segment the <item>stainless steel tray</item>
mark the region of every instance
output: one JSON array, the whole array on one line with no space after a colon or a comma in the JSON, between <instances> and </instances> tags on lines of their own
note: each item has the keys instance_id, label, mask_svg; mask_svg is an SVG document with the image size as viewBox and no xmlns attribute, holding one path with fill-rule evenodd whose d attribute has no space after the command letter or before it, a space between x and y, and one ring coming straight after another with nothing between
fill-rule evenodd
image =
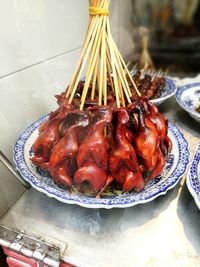
<instances>
[{"instance_id":1,"label":"stainless steel tray","mask_svg":"<svg viewBox=\"0 0 200 267\"><path fill-rule=\"evenodd\" d=\"M79 266L103 267L104 266L127 267L138 266L142 267L187 266L200 266L200 212L196 206L194 201L187 189L184 178L173 190L164 195L159 197L152 202L125 209L99 210L88 209L72 205L68 205L61 203L54 199L49 198L43 194L31 189L25 193L5 216L2 220L0 224L18 231L23 231L30 236L42 239L47 242L60 247L60 251L61 259L75 264ZM200 137L199 124L189 117L189 115L178 106L174 98L172 98L164 103L159 107L162 112L179 127L180 127L189 143L190 147L191 156L193 156L194 151Z\"/></svg>"}]
</instances>

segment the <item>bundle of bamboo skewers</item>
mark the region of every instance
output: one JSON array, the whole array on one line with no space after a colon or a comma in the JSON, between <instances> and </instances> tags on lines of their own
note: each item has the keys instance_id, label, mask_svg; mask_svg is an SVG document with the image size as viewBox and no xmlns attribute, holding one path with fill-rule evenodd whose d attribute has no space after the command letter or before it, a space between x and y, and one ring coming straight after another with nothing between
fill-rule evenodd
<instances>
[{"instance_id":1,"label":"bundle of bamboo skewers","mask_svg":"<svg viewBox=\"0 0 200 267\"><path fill-rule=\"evenodd\" d=\"M69 103L72 103L75 94L80 80L82 78L84 70L86 69L85 83L81 98L80 107L81 111L84 107L85 100L89 97L93 101L96 94L98 97L98 105L107 105L107 85L109 81L116 98L116 103L117 107L125 106L125 103L131 103L131 98L132 94L130 89L130 85L134 88L138 96L141 96L134 81L131 76L125 63L113 39L110 28L109 16L109 9L110 0L89 0L89 6L90 4L89 12L90 16L89 23L81 55L66 96L69 100ZM92 89L91 92L87 89L92 85Z\"/></svg>"},{"instance_id":2,"label":"bundle of bamboo skewers","mask_svg":"<svg viewBox=\"0 0 200 267\"><path fill-rule=\"evenodd\" d=\"M162 171L167 153L171 150L170 141L166 132L166 121L159 113L157 109L144 97L137 97L141 95L112 37L110 27L108 15L109 0L90 0L90 19L81 56L70 85L66 93L57 96L59 107L40 128L39 135L33 146L34 157L31 159L34 165L49 172L55 183L70 188L76 187L80 192L85 193L85 182L89 187L91 192L98 198L105 190L111 186L112 190L120 188L124 191L142 191L148 180L152 180ZM164 149L162 153L158 148L160 144L159 135L161 135ZM86 69L85 82L80 81ZM137 94L134 101L133 93ZM157 130L156 122L159 126ZM151 162L152 157L155 162ZM81 92L79 86L81 83Z\"/></svg>"}]
</instances>

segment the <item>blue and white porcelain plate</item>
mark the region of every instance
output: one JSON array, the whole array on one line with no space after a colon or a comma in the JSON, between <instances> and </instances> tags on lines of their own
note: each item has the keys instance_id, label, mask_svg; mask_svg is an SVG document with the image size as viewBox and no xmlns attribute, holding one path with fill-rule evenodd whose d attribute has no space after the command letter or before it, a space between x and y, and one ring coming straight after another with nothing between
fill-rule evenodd
<instances>
[{"instance_id":1,"label":"blue and white porcelain plate","mask_svg":"<svg viewBox=\"0 0 200 267\"><path fill-rule=\"evenodd\" d=\"M197 205L200 210L200 141L199 143L194 156L192 162L190 166L189 173L188 171L186 182L187 182L187 186Z\"/></svg>"},{"instance_id":2,"label":"blue and white porcelain plate","mask_svg":"<svg viewBox=\"0 0 200 267\"><path fill-rule=\"evenodd\" d=\"M173 148L163 171L163 173L154 180L148 183L143 191L138 193L134 192L127 193L121 192L110 195L103 195L100 199L90 196L86 196L76 191L69 192L69 191L55 184L51 178L47 173L40 170L33 165L31 161L32 153L32 146L38 135L38 127L49 118L47 114L32 124L21 134L14 147L14 161L18 170L23 178L28 182L37 190L44 193L50 197L53 197L64 203L75 204L89 208L105 208L109 209L114 207L121 208L130 207L141 203L145 203L151 201L160 195L166 194L167 191L175 186L185 173L189 160L189 155L188 144L183 135L175 125L169 123L169 136L171 139L173 144Z\"/></svg>"},{"instance_id":3,"label":"blue and white porcelain plate","mask_svg":"<svg viewBox=\"0 0 200 267\"><path fill-rule=\"evenodd\" d=\"M180 106L190 114L196 121L200 122L200 113L194 110L200 105L200 83L198 82L196 83L190 83L183 86L178 89L176 93L176 99Z\"/></svg>"},{"instance_id":4,"label":"blue and white porcelain plate","mask_svg":"<svg viewBox=\"0 0 200 267\"><path fill-rule=\"evenodd\" d=\"M151 102L155 104L155 105L159 105L174 95L175 95L175 94L177 90L177 88L175 84L172 79L168 78L164 78L166 79L166 85L163 90L160 97L159 98L151 99Z\"/></svg>"}]
</instances>

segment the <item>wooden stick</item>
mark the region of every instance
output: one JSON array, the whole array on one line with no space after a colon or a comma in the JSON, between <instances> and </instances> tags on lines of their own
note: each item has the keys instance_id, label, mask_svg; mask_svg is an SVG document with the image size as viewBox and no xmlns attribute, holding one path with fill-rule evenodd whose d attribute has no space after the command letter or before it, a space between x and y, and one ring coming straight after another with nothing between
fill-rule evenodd
<instances>
[{"instance_id":1,"label":"wooden stick","mask_svg":"<svg viewBox=\"0 0 200 267\"><path fill-rule=\"evenodd\" d=\"M90 83L90 82L94 68L95 63L97 58L98 52L98 50L100 46L101 34L100 37L97 39L98 41L95 47L91 56L90 61L88 66L89 66L87 71L86 78L83 90L81 99L80 110L82 110L84 105L84 104L87 94Z\"/></svg>"},{"instance_id":2,"label":"wooden stick","mask_svg":"<svg viewBox=\"0 0 200 267\"><path fill-rule=\"evenodd\" d=\"M79 80L80 80L81 74L87 60L87 58L89 54L90 53L86 51L89 51L91 47L94 40L96 31L99 23L98 16L90 16L90 18L89 25L87 30L83 48L80 58L79 62L73 76L72 81L68 90L67 93L66 97L68 98L69 96L72 92L72 89L73 91L73 96L75 92L76 91ZM106 0L101 0L100 3L99 7L102 8L105 4ZM95 5L95 7L98 3L98 1L90 1L92 5ZM71 97L69 102L71 103ZM75 87L75 90L73 90L74 89Z\"/></svg>"},{"instance_id":3,"label":"wooden stick","mask_svg":"<svg viewBox=\"0 0 200 267\"><path fill-rule=\"evenodd\" d=\"M120 64L119 60L117 63L117 59L115 55L114 59L116 68L118 74L124 90L128 103L131 103L131 100L129 96L129 92L127 91L126 86L124 82L125 79L126 81L126 79L122 66L120 69L120 65L119 62ZM111 35L110 33L110 29L108 30L110 37L110 45L113 49L114 52L116 52L115 47L114 49L114 45L115 45ZM128 83L127 84L127 85L130 90ZM109 28L109 23L108 26ZM124 75L124 79L123 77Z\"/></svg>"},{"instance_id":4,"label":"wooden stick","mask_svg":"<svg viewBox=\"0 0 200 267\"><path fill-rule=\"evenodd\" d=\"M112 45L115 52L116 56L118 60L118 62L116 63L120 68L120 69L124 75L124 82L125 80L128 81L127 80L125 76L125 72L122 66L123 61L122 63L121 60L122 62L122 58L112 37L110 29L110 24L108 20L108 29L110 36L111 45ZM126 82L125 82L127 90L128 90L129 97L133 96L132 95L128 82ZM129 74L128 68L126 66L126 70Z\"/></svg>"},{"instance_id":5,"label":"wooden stick","mask_svg":"<svg viewBox=\"0 0 200 267\"><path fill-rule=\"evenodd\" d=\"M110 72L111 69L109 64L107 60L106 64L107 62L107 73L108 79L110 83L112 92L114 92L114 87L112 78Z\"/></svg>"},{"instance_id":6,"label":"wooden stick","mask_svg":"<svg viewBox=\"0 0 200 267\"><path fill-rule=\"evenodd\" d=\"M131 103L130 96L132 96L128 82L126 78L124 70L121 64L120 58L119 58L118 54L116 54L117 64L119 67L120 74L119 72L119 74L122 80L123 87L128 103Z\"/></svg>"},{"instance_id":7,"label":"wooden stick","mask_svg":"<svg viewBox=\"0 0 200 267\"><path fill-rule=\"evenodd\" d=\"M126 71L126 73L129 79L134 87L135 90L139 97L140 95L141 97L141 94L138 89L133 79L130 74L126 65L119 51L116 46L116 45L115 43L115 47L118 52L119 57L121 61L123 67Z\"/></svg>"},{"instance_id":8,"label":"wooden stick","mask_svg":"<svg viewBox=\"0 0 200 267\"><path fill-rule=\"evenodd\" d=\"M78 75L72 92L69 100L69 103L73 102L72 101L77 88L77 86L79 82L81 75L82 70L86 63L86 61L88 57L91 52L91 48L94 51L96 45L98 41L99 36L101 28L102 21L102 17L98 20L97 24L97 28L95 33L94 31L89 45L88 48L87 52L88 52L86 57L86 54L84 60L84 65L83 63L80 71ZM86 74L86 79L85 84L87 80L87 76ZM89 67L88 65L88 69L89 71ZM91 60L90 61L91 63Z\"/></svg>"},{"instance_id":9,"label":"wooden stick","mask_svg":"<svg viewBox=\"0 0 200 267\"><path fill-rule=\"evenodd\" d=\"M87 48L87 50L83 59L81 59L80 64L79 62L78 67L76 73L74 75L74 80L72 82L71 88L69 88L69 94L67 96L71 94L70 98L69 99L69 103L71 103L73 99L75 93L80 79L81 77L82 72L85 66L89 55L97 33L96 32L98 31L98 27L99 21L96 25L95 31L93 32L92 37L90 40L90 42Z\"/></svg>"},{"instance_id":10,"label":"wooden stick","mask_svg":"<svg viewBox=\"0 0 200 267\"><path fill-rule=\"evenodd\" d=\"M105 17L105 26L103 34L103 43L102 41L103 49L103 58L104 62L103 66L104 64L103 73L103 83L104 81L103 85L104 101L104 105L107 105L107 71L106 56L106 31L107 17Z\"/></svg>"},{"instance_id":11,"label":"wooden stick","mask_svg":"<svg viewBox=\"0 0 200 267\"><path fill-rule=\"evenodd\" d=\"M84 69L87 67L86 72L86 76L81 98L80 105L81 111L84 107L85 101L87 97L90 84L92 83L92 88L90 96L91 100L94 100L96 89L98 96L98 105L107 105L107 84L109 80L113 92L115 93L116 100L116 104L118 108L121 106L125 107L126 103L131 103L131 99L132 93L129 85L129 81L132 83L134 88L139 96L141 95L129 72L127 67L112 37L110 27L109 19L107 15L107 10L111 0L89 0L90 6L94 7L94 9L89 9L93 12L90 16L89 23L80 59L75 71L69 88L66 96L69 98L69 103L72 103L79 82Z\"/></svg>"},{"instance_id":12,"label":"wooden stick","mask_svg":"<svg viewBox=\"0 0 200 267\"><path fill-rule=\"evenodd\" d=\"M119 91L120 96L123 108L124 106L125 108L125 104L124 93L122 87L122 85L120 81L120 78L118 77Z\"/></svg>"},{"instance_id":13,"label":"wooden stick","mask_svg":"<svg viewBox=\"0 0 200 267\"><path fill-rule=\"evenodd\" d=\"M92 49L90 61L88 66L87 75L86 73L86 78L82 94L80 108L82 110L84 106L84 105L91 79L95 65L96 59L97 59L101 42L102 34L101 27L102 29L103 19L105 17L101 16L100 15L98 28L97 32L96 37L94 41L94 44ZM105 9L107 6L107 4L105 0Z\"/></svg>"},{"instance_id":14,"label":"wooden stick","mask_svg":"<svg viewBox=\"0 0 200 267\"><path fill-rule=\"evenodd\" d=\"M107 57L107 66L108 74L108 78L111 84L112 92L116 91L114 89L114 87L113 80L111 76L112 69L111 64L110 54L108 53L109 51L109 49L107 49L106 53ZM108 47L108 43L107 46Z\"/></svg>"},{"instance_id":15,"label":"wooden stick","mask_svg":"<svg viewBox=\"0 0 200 267\"><path fill-rule=\"evenodd\" d=\"M104 20L104 16L100 16L99 21L98 30L91 54L91 58L89 63L84 86L81 99L80 109L82 110L84 106L85 101L87 94L90 82L95 65L96 59L97 59L101 42L102 34L103 34L102 27ZM110 1L106 0L104 4L103 8L108 8L109 2ZM101 85L101 80L100 82L100 87Z\"/></svg>"},{"instance_id":16,"label":"wooden stick","mask_svg":"<svg viewBox=\"0 0 200 267\"><path fill-rule=\"evenodd\" d=\"M116 68L114 61L114 52L110 46L108 45L110 44L109 37L109 33L107 36L107 43L109 48L111 61L111 65L113 72L114 87L115 89L116 102L118 109L120 106L119 92L118 81L116 71L115 66ZM108 24L107 26L107 32L108 30Z\"/></svg>"},{"instance_id":17,"label":"wooden stick","mask_svg":"<svg viewBox=\"0 0 200 267\"><path fill-rule=\"evenodd\" d=\"M89 43L91 40L92 34L95 30L97 26L97 22L98 22L96 17L90 17L90 20L89 25L87 30L86 35L82 52L80 58L73 76L72 79L69 89L68 89L66 97L68 97L72 91L73 88L76 80L79 73L80 72L84 57L88 48Z\"/></svg>"},{"instance_id":18,"label":"wooden stick","mask_svg":"<svg viewBox=\"0 0 200 267\"><path fill-rule=\"evenodd\" d=\"M104 77L103 78L104 74L104 44L103 40L105 32L106 21L104 16L103 21L102 34L101 47L100 56L101 54L100 70L100 79L99 77L100 82L99 87L100 85L99 90L99 95L98 104L101 105L102 105L102 99L103 85L104 85L103 81Z\"/></svg>"},{"instance_id":19,"label":"wooden stick","mask_svg":"<svg viewBox=\"0 0 200 267\"><path fill-rule=\"evenodd\" d=\"M97 80L98 66L98 59L99 61L98 56L95 64L95 67L93 77L92 87L91 96L91 100L94 100L96 86Z\"/></svg>"}]
</instances>

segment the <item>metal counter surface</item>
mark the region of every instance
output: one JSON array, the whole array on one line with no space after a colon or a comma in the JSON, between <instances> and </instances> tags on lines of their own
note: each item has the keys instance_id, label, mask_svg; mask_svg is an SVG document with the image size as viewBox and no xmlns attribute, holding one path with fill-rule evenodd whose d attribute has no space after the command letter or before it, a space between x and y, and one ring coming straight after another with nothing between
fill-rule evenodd
<instances>
[{"instance_id":1,"label":"metal counter surface","mask_svg":"<svg viewBox=\"0 0 200 267\"><path fill-rule=\"evenodd\" d=\"M186 187L185 178L184 176L180 183L173 189L167 192L167 194L159 197L153 201L146 204L141 204L131 208L106 210L104 209L88 209L73 205L69 205L61 203L54 199L49 198L45 195L32 189L28 190L6 215L2 220L0 224L18 231L24 230L27 234L59 246L61 250L61 258L79 266L102 267L106 266L123 267L133 266L148 267L156 267L175 266L177 267L200 266L200 212L196 206L194 201ZM172 98L164 103L159 107L162 112L181 129L189 143L190 151L192 157L197 144L200 138L200 125L196 122L183 110L179 107L174 98Z\"/></svg>"}]
</instances>

